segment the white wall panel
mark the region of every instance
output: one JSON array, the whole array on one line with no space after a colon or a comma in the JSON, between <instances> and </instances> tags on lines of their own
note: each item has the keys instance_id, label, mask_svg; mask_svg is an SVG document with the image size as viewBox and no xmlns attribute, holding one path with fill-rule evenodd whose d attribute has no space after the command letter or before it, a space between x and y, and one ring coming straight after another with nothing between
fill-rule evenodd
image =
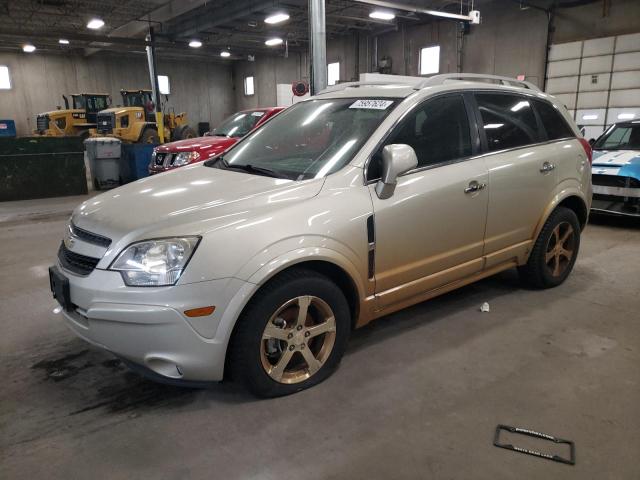
<instances>
[{"instance_id":1,"label":"white wall panel","mask_svg":"<svg viewBox=\"0 0 640 480\"><path fill-rule=\"evenodd\" d=\"M634 120L640 120L640 106L636 108L613 108L609 109L606 123L611 124L616 122Z\"/></svg>"},{"instance_id":2,"label":"white wall panel","mask_svg":"<svg viewBox=\"0 0 640 480\"><path fill-rule=\"evenodd\" d=\"M582 46L582 42L578 41L578 42L565 43L561 44L551 45L548 61L553 61L571 59L580 58Z\"/></svg>"},{"instance_id":3,"label":"white wall panel","mask_svg":"<svg viewBox=\"0 0 640 480\"><path fill-rule=\"evenodd\" d=\"M640 105L640 89L629 89L625 90L612 90L609 101L609 107L626 107L634 105Z\"/></svg>"},{"instance_id":4,"label":"white wall panel","mask_svg":"<svg viewBox=\"0 0 640 480\"><path fill-rule=\"evenodd\" d=\"M631 53L626 53L616 54L614 58L614 63L613 67L614 71L640 70L640 52L633 52Z\"/></svg>"},{"instance_id":5,"label":"white wall panel","mask_svg":"<svg viewBox=\"0 0 640 480\"><path fill-rule=\"evenodd\" d=\"M614 47L615 37L607 37L601 38L588 40L584 41L583 53L583 57L588 57L607 54L610 54L614 52Z\"/></svg>"},{"instance_id":6,"label":"white wall panel","mask_svg":"<svg viewBox=\"0 0 640 480\"><path fill-rule=\"evenodd\" d=\"M607 73L611 71L613 55L606 55L604 56L599 56L584 58L581 65L581 73L584 74Z\"/></svg>"},{"instance_id":7,"label":"white wall panel","mask_svg":"<svg viewBox=\"0 0 640 480\"><path fill-rule=\"evenodd\" d=\"M640 70L635 71L614 72L611 82L611 89L627 89L640 88Z\"/></svg>"},{"instance_id":8,"label":"white wall panel","mask_svg":"<svg viewBox=\"0 0 640 480\"><path fill-rule=\"evenodd\" d=\"M601 125L605 124L606 108L598 109L577 110L576 123L583 125Z\"/></svg>"},{"instance_id":9,"label":"white wall panel","mask_svg":"<svg viewBox=\"0 0 640 480\"><path fill-rule=\"evenodd\" d=\"M571 93L575 92L578 84L578 76L573 76L571 77L566 77L552 78L548 79L547 84L547 92L552 94L563 93Z\"/></svg>"},{"instance_id":10,"label":"white wall panel","mask_svg":"<svg viewBox=\"0 0 640 480\"><path fill-rule=\"evenodd\" d=\"M604 91L598 92L581 92L578 96L577 101L577 105L578 109L589 109L606 108L607 104L607 100L608 92Z\"/></svg>"},{"instance_id":11,"label":"white wall panel","mask_svg":"<svg viewBox=\"0 0 640 480\"><path fill-rule=\"evenodd\" d=\"M589 139L597 139L604 131L605 127L603 126L585 126L584 129L584 138Z\"/></svg>"},{"instance_id":12,"label":"white wall panel","mask_svg":"<svg viewBox=\"0 0 640 480\"><path fill-rule=\"evenodd\" d=\"M640 51L640 33L633 34L625 35L618 36L615 49L616 53L623 52Z\"/></svg>"},{"instance_id":13,"label":"white wall panel","mask_svg":"<svg viewBox=\"0 0 640 480\"><path fill-rule=\"evenodd\" d=\"M580 59L574 59L572 60L565 60L553 62L550 62L548 67L547 76L549 78L555 77L570 76L577 76L580 71Z\"/></svg>"},{"instance_id":14,"label":"white wall panel","mask_svg":"<svg viewBox=\"0 0 640 480\"><path fill-rule=\"evenodd\" d=\"M583 75L580 77L579 90L580 93L584 91L596 91L609 90L610 86L610 73L602 73L600 74L593 74Z\"/></svg>"}]
</instances>

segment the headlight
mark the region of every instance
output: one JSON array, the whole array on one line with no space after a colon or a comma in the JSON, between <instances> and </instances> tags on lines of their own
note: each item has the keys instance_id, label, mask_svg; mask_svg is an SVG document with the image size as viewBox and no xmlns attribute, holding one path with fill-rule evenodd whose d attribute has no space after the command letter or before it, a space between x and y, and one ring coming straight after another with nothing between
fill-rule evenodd
<instances>
[{"instance_id":1,"label":"headlight","mask_svg":"<svg viewBox=\"0 0 640 480\"><path fill-rule=\"evenodd\" d=\"M132 244L122 251L110 266L108 270L119 271L125 283L130 286L163 286L174 285L180 277L190 258L197 247L200 237L178 237L143 241Z\"/></svg>"},{"instance_id":2,"label":"headlight","mask_svg":"<svg viewBox=\"0 0 640 480\"><path fill-rule=\"evenodd\" d=\"M175 156L172 166L181 166L199 160L200 156L198 152L181 152Z\"/></svg>"}]
</instances>

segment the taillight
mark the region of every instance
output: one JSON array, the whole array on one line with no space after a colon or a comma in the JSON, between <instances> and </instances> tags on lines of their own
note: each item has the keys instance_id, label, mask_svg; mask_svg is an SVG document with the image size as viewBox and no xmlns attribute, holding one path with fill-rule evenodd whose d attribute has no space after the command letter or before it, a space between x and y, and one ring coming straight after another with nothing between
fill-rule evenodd
<instances>
[{"instance_id":1,"label":"taillight","mask_svg":"<svg viewBox=\"0 0 640 480\"><path fill-rule=\"evenodd\" d=\"M589 161L590 165L592 164L592 148L588 141L584 138L578 138L579 141L584 149Z\"/></svg>"}]
</instances>

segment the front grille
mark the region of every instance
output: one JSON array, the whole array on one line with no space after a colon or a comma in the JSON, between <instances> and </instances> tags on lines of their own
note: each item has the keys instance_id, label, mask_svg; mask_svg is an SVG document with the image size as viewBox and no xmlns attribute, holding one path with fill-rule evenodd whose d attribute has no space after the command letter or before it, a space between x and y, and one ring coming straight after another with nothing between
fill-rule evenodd
<instances>
[{"instance_id":1,"label":"front grille","mask_svg":"<svg viewBox=\"0 0 640 480\"><path fill-rule=\"evenodd\" d=\"M58 253L58 258L62 267L66 270L82 276L85 276L91 273L98 263L100 259L98 258L90 257L78 254L67 249L62 241Z\"/></svg>"},{"instance_id":2,"label":"front grille","mask_svg":"<svg viewBox=\"0 0 640 480\"><path fill-rule=\"evenodd\" d=\"M104 247L108 247L111 243L111 239L88 231L80 228L75 225L72 222L69 226L72 236L76 237L88 243L89 243Z\"/></svg>"},{"instance_id":3,"label":"front grille","mask_svg":"<svg viewBox=\"0 0 640 480\"><path fill-rule=\"evenodd\" d=\"M38 115L36 121L36 123L37 131L42 132L49 129L49 116L47 115Z\"/></svg>"},{"instance_id":4,"label":"front grille","mask_svg":"<svg viewBox=\"0 0 640 480\"><path fill-rule=\"evenodd\" d=\"M640 188L640 180L631 177L614 175L592 174L592 184L597 185L610 187L629 188Z\"/></svg>"},{"instance_id":5,"label":"front grille","mask_svg":"<svg viewBox=\"0 0 640 480\"><path fill-rule=\"evenodd\" d=\"M111 112L105 113L98 113L96 118L97 126L97 131L102 134L107 133L112 133L114 127L115 121L115 114Z\"/></svg>"},{"instance_id":6,"label":"front grille","mask_svg":"<svg viewBox=\"0 0 640 480\"><path fill-rule=\"evenodd\" d=\"M170 164L173 154L171 153L158 152L156 155L155 162L155 166L157 166L161 167Z\"/></svg>"}]
</instances>

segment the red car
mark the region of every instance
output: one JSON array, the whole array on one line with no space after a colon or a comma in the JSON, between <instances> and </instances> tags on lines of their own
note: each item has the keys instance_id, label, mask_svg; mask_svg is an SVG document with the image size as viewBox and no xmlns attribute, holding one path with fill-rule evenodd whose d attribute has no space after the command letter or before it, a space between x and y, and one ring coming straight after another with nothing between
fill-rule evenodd
<instances>
[{"instance_id":1,"label":"red car","mask_svg":"<svg viewBox=\"0 0 640 480\"><path fill-rule=\"evenodd\" d=\"M149 167L149 175L163 172L189 164L204 161L213 157L224 151L250 132L261 125L274 115L284 109L284 107L271 107L240 111L229 117L216 128L202 137L177 141L158 146L154 149Z\"/></svg>"}]
</instances>

